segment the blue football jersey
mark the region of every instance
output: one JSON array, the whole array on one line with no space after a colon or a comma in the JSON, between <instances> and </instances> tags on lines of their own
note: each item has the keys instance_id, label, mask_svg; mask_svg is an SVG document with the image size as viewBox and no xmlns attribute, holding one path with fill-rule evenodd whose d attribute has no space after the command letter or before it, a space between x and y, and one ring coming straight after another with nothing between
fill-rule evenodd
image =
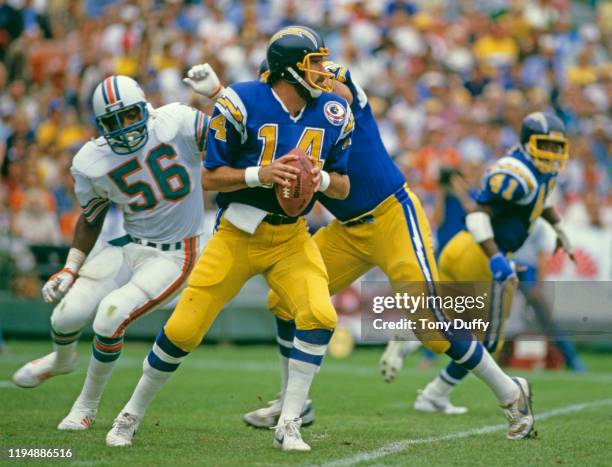
<instances>
[{"instance_id":1,"label":"blue football jersey","mask_svg":"<svg viewBox=\"0 0 612 467\"><path fill-rule=\"evenodd\" d=\"M206 169L214 169L220 166L243 168L266 165L288 153L297 146L317 162L318 166L329 172L347 173L347 162L354 123L354 118L346 100L334 94L325 93L309 102L298 115L292 117L269 85L258 81L250 81L231 85L217 101L210 121L205 164ZM247 204L272 213L284 214L272 189L257 187L218 194L217 201L222 210L233 202ZM312 206L312 202L303 214L307 213Z\"/></svg>"},{"instance_id":2,"label":"blue football jersey","mask_svg":"<svg viewBox=\"0 0 612 467\"><path fill-rule=\"evenodd\" d=\"M511 149L508 154L497 161L488 169L483 177L482 187L476 198L478 204L489 206L494 213L491 220L494 233L494 239L500 250L505 253L516 251L524 242L528 236L531 225L542 213L547 198L553 190L556 180L556 174L541 174L521 147L517 146Z\"/></svg>"},{"instance_id":3,"label":"blue football jersey","mask_svg":"<svg viewBox=\"0 0 612 467\"><path fill-rule=\"evenodd\" d=\"M317 195L319 200L338 220L345 221L358 217L372 210L385 199L401 188L405 182L405 178L394 163L386 150L381 138L371 107L364 92L351 78L349 70L336 64L328 64L325 69L335 74L337 79L347 85L353 96L351 107L355 120L355 129L352 136L352 143L348 160L348 173L351 185L349 196L345 200L331 199L322 194Z\"/></svg>"}]
</instances>

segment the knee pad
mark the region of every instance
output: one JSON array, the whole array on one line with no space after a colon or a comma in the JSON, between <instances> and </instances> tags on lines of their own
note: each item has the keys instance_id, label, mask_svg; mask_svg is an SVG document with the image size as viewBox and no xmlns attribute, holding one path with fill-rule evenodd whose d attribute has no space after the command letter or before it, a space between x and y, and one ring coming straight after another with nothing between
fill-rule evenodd
<instances>
[{"instance_id":1,"label":"knee pad","mask_svg":"<svg viewBox=\"0 0 612 467\"><path fill-rule=\"evenodd\" d=\"M109 338L114 337L117 330L121 324L129 315L129 311L121 308L123 308L113 296L109 296L102 300L99 306L92 326L94 333L100 336Z\"/></svg>"},{"instance_id":2,"label":"knee pad","mask_svg":"<svg viewBox=\"0 0 612 467\"><path fill-rule=\"evenodd\" d=\"M192 287L187 287L183 293L173 313L168 320L164 328L165 334L172 343L177 347L186 352L190 352L198 346L214 320L217 314L217 310L211 310L211 304L212 299L209 293L203 292L200 289ZM203 310L210 310L210 314L206 314Z\"/></svg>"},{"instance_id":3,"label":"knee pad","mask_svg":"<svg viewBox=\"0 0 612 467\"><path fill-rule=\"evenodd\" d=\"M337 314L332 304L330 299L328 299L328 306L313 306L311 312L314 319L313 325L315 326L310 329L322 329L332 330L336 328L337 322ZM297 325L297 319L296 322Z\"/></svg>"},{"instance_id":4,"label":"knee pad","mask_svg":"<svg viewBox=\"0 0 612 467\"><path fill-rule=\"evenodd\" d=\"M186 352L191 352L203 341L203 336L198 333L194 333L193 328L186 323L182 323L177 320L170 320L165 324L164 331L169 340L177 347Z\"/></svg>"},{"instance_id":5,"label":"knee pad","mask_svg":"<svg viewBox=\"0 0 612 467\"><path fill-rule=\"evenodd\" d=\"M74 296L68 295L60 301L53 311L50 320L52 329L59 334L72 334L82 330L91 320L92 311L87 309L86 305L80 303Z\"/></svg>"}]
</instances>

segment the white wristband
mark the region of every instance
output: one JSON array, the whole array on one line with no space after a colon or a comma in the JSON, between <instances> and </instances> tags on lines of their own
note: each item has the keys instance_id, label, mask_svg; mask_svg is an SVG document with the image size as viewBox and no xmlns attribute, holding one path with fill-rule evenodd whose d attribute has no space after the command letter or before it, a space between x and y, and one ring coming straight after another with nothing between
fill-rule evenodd
<instances>
[{"instance_id":1,"label":"white wristband","mask_svg":"<svg viewBox=\"0 0 612 467\"><path fill-rule=\"evenodd\" d=\"M466 219L466 226L476 242L480 243L486 240L495 238L489 215L481 211L477 211L467 214Z\"/></svg>"},{"instance_id":2,"label":"white wristband","mask_svg":"<svg viewBox=\"0 0 612 467\"><path fill-rule=\"evenodd\" d=\"M329 188L331 181L330 175L327 171L321 170L320 173L321 180L320 185L318 191L323 192L324 192Z\"/></svg>"},{"instance_id":3,"label":"white wristband","mask_svg":"<svg viewBox=\"0 0 612 467\"><path fill-rule=\"evenodd\" d=\"M76 248L70 248L65 265L65 268L69 269L76 274L84 262L86 257L86 254L80 250Z\"/></svg>"},{"instance_id":4,"label":"white wristband","mask_svg":"<svg viewBox=\"0 0 612 467\"><path fill-rule=\"evenodd\" d=\"M245 173L244 175L246 183L248 187L258 187L263 186L259 178L259 174L260 166L252 166L254 167L249 167L245 169Z\"/></svg>"}]
</instances>

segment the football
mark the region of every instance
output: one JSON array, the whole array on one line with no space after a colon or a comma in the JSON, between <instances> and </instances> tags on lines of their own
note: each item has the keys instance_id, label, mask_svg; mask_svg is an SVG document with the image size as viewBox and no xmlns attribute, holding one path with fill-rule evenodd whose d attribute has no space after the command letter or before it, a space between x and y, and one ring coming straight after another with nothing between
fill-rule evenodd
<instances>
[{"instance_id":1,"label":"football","mask_svg":"<svg viewBox=\"0 0 612 467\"><path fill-rule=\"evenodd\" d=\"M285 187L278 184L275 187L276 197L281 207L288 216L293 217L300 215L310 202L314 194L314 183L311 171L315 166L302 150L298 148L294 148L288 153L299 156L297 160L287 163L298 168L300 172L295 180L292 179L290 187Z\"/></svg>"}]
</instances>

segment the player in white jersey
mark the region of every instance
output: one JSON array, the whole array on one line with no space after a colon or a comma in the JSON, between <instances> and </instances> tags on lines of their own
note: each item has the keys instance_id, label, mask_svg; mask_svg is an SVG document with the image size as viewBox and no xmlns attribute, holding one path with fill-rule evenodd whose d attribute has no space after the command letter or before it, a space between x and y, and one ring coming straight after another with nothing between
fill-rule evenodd
<instances>
[{"instance_id":1,"label":"player in white jersey","mask_svg":"<svg viewBox=\"0 0 612 467\"><path fill-rule=\"evenodd\" d=\"M68 414L57 427L62 430L85 430L93 423L104 387L121 352L125 329L129 324L171 299L183 286L197 259L204 222L203 196L201 182L202 159L209 117L196 109L180 104L170 104L153 110L138 83L126 76L110 76L97 86L93 96L93 106L98 128L102 136L85 144L74 158L71 170L75 183L76 196L83 210L75 228L74 239L64 268L49 279L42 289L43 299L50 304L63 297L52 313L51 322L54 351L46 356L25 365L14 374L14 382L21 387L35 387L50 377L71 372L76 366L76 344L82 329L93 321L93 352L82 391ZM126 235L111 241L96 253L89 255L97 239L110 203L118 205L123 212ZM213 98L219 83L214 71L206 65L209 72L193 77L201 87L210 88L209 97Z\"/></svg>"}]
</instances>

